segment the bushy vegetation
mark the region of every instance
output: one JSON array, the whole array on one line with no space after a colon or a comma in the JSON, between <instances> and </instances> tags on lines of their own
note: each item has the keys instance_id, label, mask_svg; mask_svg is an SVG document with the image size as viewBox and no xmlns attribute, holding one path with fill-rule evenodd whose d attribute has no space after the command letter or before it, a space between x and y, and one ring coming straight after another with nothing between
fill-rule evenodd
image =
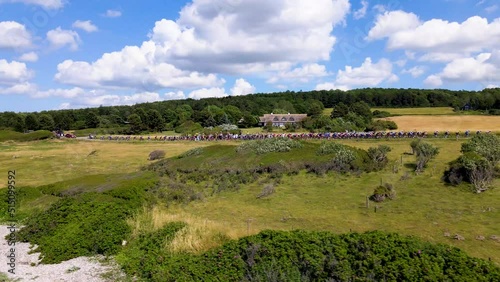
<instances>
[{"instance_id":1,"label":"bushy vegetation","mask_svg":"<svg viewBox=\"0 0 500 282\"><path fill-rule=\"evenodd\" d=\"M422 141L422 139L418 139L413 141L412 141L410 145L413 153L416 157L416 167L415 171L418 173L421 173L430 161L437 156L439 152L439 148L436 147L429 143Z\"/></svg>"},{"instance_id":2,"label":"bushy vegetation","mask_svg":"<svg viewBox=\"0 0 500 282\"><path fill-rule=\"evenodd\" d=\"M148 160L152 161L155 160L163 159L164 158L166 153L162 150L154 150L156 151L152 151L149 155Z\"/></svg>"},{"instance_id":3,"label":"bushy vegetation","mask_svg":"<svg viewBox=\"0 0 500 282\"><path fill-rule=\"evenodd\" d=\"M388 199L392 200L396 197L396 193L394 188L392 184L386 183L383 185L381 185L376 188L375 189L373 193L370 197L370 201L371 200L375 202L382 202Z\"/></svg>"},{"instance_id":4,"label":"bushy vegetation","mask_svg":"<svg viewBox=\"0 0 500 282\"><path fill-rule=\"evenodd\" d=\"M19 141L24 142L41 140L53 138L54 134L50 131L42 130L37 131L28 133L21 133L13 131L7 130L0 130L0 142L9 141Z\"/></svg>"},{"instance_id":5,"label":"bushy vegetation","mask_svg":"<svg viewBox=\"0 0 500 282\"><path fill-rule=\"evenodd\" d=\"M422 281L497 281L500 277L500 269L489 262L479 259L469 257L459 249L444 245L437 245L424 242L412 237L405 237L395 234L375 231L362 234L354 233L339 235L327 232L287 231L264 231L256 235L229 242L220 247L198 255L169 252L165 242L172 239L172 234L182 227L178 223L174 223L152 234L141 236L137 242L127 247L123 254L127 254L122 262L127 273L153 281Z\"/></svg>"},{"instance_id":6,"label":"bushy vegetation","mask_svg":"<svg viewBox=\"0 0 500 282\"><path fill-rule=\"evenodd\" d=\"M449 169L444 174L444 180L453 185L459 185L462 181L466 181L472 184L473 188L476 193L480 193L489 189L493 180L498 174L497 167L500 162L500 139L498 136L490 134L483 135L477 135L467 142L463 143L461 149L462 155L457 159L453 161L449 164Z\"/></svg>"},{"instance_id":7,"label":"bushy vegetation","mask_svg":"<svg viewBox=\"0 0 500 282\"><path fill-rule=\"evenodd\" d=\"M288 152L295 148L302 148L302 142L286 138L270 138L268 139L258 140L254 140L245 142L238 146L236 150L239 152L253 152L257 154L264 154L274 152Z\"/></svg>"},{"instance_id":8,"label":"bushy vegetation","mask_svg":"<svg viewBox=\"0 0 500 282\"><path fill-rule=\"evenodd\" d=\"M126 222L126 218L130 216L143 205L147 197L146 191L155 187L158 179L153 175L148 173L129 177L124 180L121 176L116 179L110 178L104 183L90 185L86 190L74 185L69 187L64 184L40 187L39 191L43 194L59 197L48 209L38 212L26 219L23 223L24 227L18 231L17 240L39 245L34 251L41 252L42 263L55 263L81 256L90 256L99 254L108 255L116 254L119 250L122 242L130 232L130 227ZM26 200L19 194L20 201Z\"/></svg>"}]
</instances>

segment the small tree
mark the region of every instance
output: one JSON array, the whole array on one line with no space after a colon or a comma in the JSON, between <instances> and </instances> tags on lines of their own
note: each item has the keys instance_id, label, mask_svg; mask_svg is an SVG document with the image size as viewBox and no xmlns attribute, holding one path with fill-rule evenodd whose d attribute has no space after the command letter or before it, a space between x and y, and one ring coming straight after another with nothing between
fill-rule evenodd
<instances>
[{"instance_id":1,"label":"small tree","mask_svg":"<svg viewBox=\"0 0 500 282\"><path fill-rule=\"evenodd\" d=\"M38 130L40 127L39 121L36 115L32 114L28 114L26 117L25 122L26 128L29 130Z\"/></svg>"},{"instance_id":2,"label":"small tree","mask_svg":"<svg viewBox=\"0 0 500 282\"><path fill-rule=\"evenodd\" d=\"M416 172L418 173L423 172L424 169L429 161L437 156L439 152L438 148L428 143L421 141L420 141L415 144L414 151L416 155Z\"/></svg>"},{"instance_id":3,"label":"small tree","mask_svg":"<svg viewBox=\"0 0 500 282\"><path fill-rule=\"evenodd\" d=\"M55 127L55 123L53 118L51 115L47 114L41 114L39 119L40 129L44 130L53 131Z\"/></svg>"},{"instance_id":4,"label":"small tree","mask_svg":"<svg viewBox=\"0 0 500 282\"><path fill-rule=\"evenodd\" d=\"M387 155L391 150L390 146L384 145L380 145L377 147L370 147L368 150L368 154L369 156L372 160L375 166L375 169L383 169L388 162L388 158Z\"/></svg>"}]
</instances>

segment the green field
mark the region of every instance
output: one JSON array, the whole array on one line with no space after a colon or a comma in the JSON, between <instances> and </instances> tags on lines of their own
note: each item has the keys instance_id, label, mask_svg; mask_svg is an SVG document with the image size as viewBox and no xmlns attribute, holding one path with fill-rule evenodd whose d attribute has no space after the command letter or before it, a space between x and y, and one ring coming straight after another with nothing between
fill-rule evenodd
<instances>
[{"instance_id":1,"label":"green field","mask_svg":"<svg viewBox=\"0 0 500 282\"><path fill-rule=\"evenodd\" d=\"M322 177L302 172L294 176L284 176L276 187L276 192L269 197L261 199L255 198L270 180L263 179L241 186L238 190L205 196L202 200L183 204L159 205L152 210L146 210L128 221L135 231L157 229L172 221L185 220L191 224L191 230L175 240L177 249L198 252L217 245L214 235L221 233L230 238L238 238L267 229L288 230L298 229L315 230L326 230L338 233L373 230L393 231L406 235L414 235L427 241L444 243L461 248L473 256L492 260L500 264L500 242L492 240L478 241L476 235L488 238L493 235L500 235L500 189L493 189L481 194L473 194L465 183L458 187L449 187L440 180L447 163L459 156L461 142L456 140L428 139L432 144L440 148L440 153L423 174L415 175L413 171L414 156L406 155L410 150L409 140L383 140L339 141L345 144L364 149L381 144L391 146L389 166L382 171L352 175L329 173ZM67 140L63 141L41 141L29 143L8 142L0 144L0 167L1 171L16 170L18 187L43 185L64 181L69 188L83 180L72 183L73 179L95 175L131 173L150 163L147 159L148 153L156 149L166 150L167 157L177 156L195 147L214 145L214 143L186 142L166 143L150 143L100 142ZM188 169L235 168L294 159L315 158L314 149L316 143L310 143L295 153L275 153L261 157L239 157L233 153L238 142L217 142L217 147L212 147L199 156L177 160L175 166ZM366 208L366 199L381 182L393 184L398 195L395 200L378 204L371 203ZM44 197L19 208L21 213L28 213L35 208L42 209L55 199ZM465 241L459 241L443 236L445 232L465 236ZM493 187L500 187L500 181L496 180ZM398 169L397 173L392 172L395 165ZM409 179L401 181L405 174Z\"/></svg>"}]
</instances>

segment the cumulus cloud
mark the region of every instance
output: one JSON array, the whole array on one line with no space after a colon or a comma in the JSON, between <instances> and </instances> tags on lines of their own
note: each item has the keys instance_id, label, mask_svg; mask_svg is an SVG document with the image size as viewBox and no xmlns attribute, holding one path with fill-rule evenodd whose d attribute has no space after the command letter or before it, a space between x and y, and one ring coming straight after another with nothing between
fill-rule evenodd
<instances>
[{"instance_id":1,"label":"cumulus cloud","mask_svg":"<svg viewBox=\"0 0 500 282\"><path fill-rule=\"evenodd\" d=\"M447 64L441 73L430 75L425 81L425 83L434 86L439 86L443 84L443 81L454 82L479 82L485 84L489 82L500 82L500 49L492 53L481 53L475 57L467 58L462 58L456 59Z\"/></svg>"},{"instance_id":2,"label":"cumulus cloud","mask_svg":"<svg viewBox=\"0 0 500 282\"><path fill-rule=\"evenodd\" d=\"M244 79L242 78L235 80L235 84L231 90L231 95L233 96L237 96L250 94L255 93L256 89L255 87Z\"/></svg>"},{"instance_id":3,"label":"cumulus cloud","mask_svg":"<svg viewBox=\"0 0 500 282\"><path fill-rule=\"evenodd\" d=\"M392 12L387 12L377 18L375 25L369 32L367 39L372 40L384 38L388 38L387 46L390 50L401 49L428 52L456 52L459 45L462 52L479 52L495 46L500 40L500 17L489 23L488 19L475 16L469 18L462 23L445 21L440 19L433 19L422 23L415 14L401 11L394 11Z\"/></svg>"},{"instance_id":4,"label":"cumulus cloud","mask_svg":"<svg viewBox=\"0 0 500 282\"><path fill-rule=\"evenodd\" d=\"M214 97L219 98L228 96L225 92L224 88L216 87L212 88L203 88L195 90L189 93L188 98L196 99L200 99Z\"/></svg>"},{"instance_id":5,"label":"cumulus cloud","mask_svg":"<svg viewBox=\"0 0 500 282\"><path fill-rule=\"evenodd\" d=\"M28 81L32 76L32 72L27 68L25 63L15 61L9 62L3 59L0 59L0 85L4 85L11 86Z\"/></svg>"},{"instance_id":6,"label":"cumulus cloud","mask_svg":"<svg viewBox=\"0 0 500 282\"><path fill-rule=\"evenodd\" d=\"M369 4L367 1L363 0L361 3L362 7L358 10L355 11L353 16L354 16L355 19L359 19L364 18L367 12L367 11Z\"/></svg>"},{"instance_id":7,"label":"cumulus cloud","mask_svg":"<svg viewBox=\"0 0 500 282\"><path fill-rule=\"evenodd\" d=\"M61 88L51 89L43 91L37 91L33 94L31 96L35 98L58 97L68 99L70 100L61 104L60 108L70 108L93 107L104 105L108 106L131 105L139 103L154 102L160 101L162 100L159 94L155 92L144 92L127 95L120 95L107 92L103 90L87 90L77 87L65 89Z\"/></svg>"},{"instance_id":8,"label":"cumulus cloud","mask_svg":"<svg viewBox=\"0 0 500 282\"><path fill-rule=\"evenodd\" d=\"M410 74L412 77L416 78L424 74L425 72L425 67L423 66L414 66L416 67L411 67L413 68L403 70L402 73L406 74Z\"/></svg>"},{"instance_id":9,"label":"cumulus cloud","mask_svg":"<svg viewBox=\"0 0 500 282\"><path fill-rule=\"evenodd\" d=\"M315 88L315 90L341 90L346 91L350 89L348 87L344 85L345 86L339 86L334 83L328 82L324 83L322 83L318 84Z\"/></svg>"},{"instance_id":10,"label":"cumulus cloud","mask_svg":"<svg viewBox=\"0 0 500 282\"><path fill-rule=\"evenodd\" d=\"M187 88L202 88L211 89L220 87L223 83L214 73L234 74L269 73L289 70L292 65L313 64L322 60L328 60L336 40L332 33L334 26L343 21L350 8L349 0L316 0L313 6L309 0L281 0L229 1L223 5L210 0L194 0L182 9L176 21L164 19L156 22L149 35L149 40L144 42L139 46L128 46L119 51L105 54L95 62L73 61L69 60L59 64L56 81L81 87L126 87L137 89L156 90L160 88L171 88L175 90Z\"/></svg>"},{"instance_id":11,"label":"cumulus cloud","mask_svg":"<svg viewBox=\"0 0 500 282\"><path fill-rule=\"evenodd\" d=\"M34 62L38 61L38 57L37 53L33 52L30 52L22 54L19 58L20 61L29 62Z\"/></svg>"},{"instance_id":12,"label":"cumulus cloud","mask_svg":"<svg viewBox=\"0 0 500 282\"><path fill-rule=\"evenodd\" d=\"M337 76L336 83L340 85L353 86L376 86L384 82L394 82L398 80L397 76L392 73L392 64L389 60L385 59L381 59L376 63L372 63L371 57L370 59L368 56L360 67L354 68L350 66L346 66L344 70L339 70Z\"/></svg>"},{"instance_id":13,"label":"cumulus cloud","mask_svg":"<svg viewBox=\"0 0 500 282\"><path fill-rule=\"evenodd\" d=\"M106 17L113 18L120 17L122 14L122 12L117 10L112 10L110 9L109 11L108 9L104 15Z\"/></svg>"},{"instance_id":14,"label":"cumulus cloud","mask_svg":"<svg viewBox=\"0 0 500 282\"><path fill-rule=\"evenodd\" d=\"M29 32L27 31L25 26L17 22L13 21L4 21L0 23L0 49L8 49L27 48L31 47L32 43L32 38Z\"/></svg>"},{"instance_id":15,"label":"cumulus cloud","mask_svg":"<svg viewBox=\"0 0 500 282\"><path fill-rule=\"evenodd\" d=\"M346 66L344 70L339 70L334 82L321 83L316 86L316 90L322 90L337 89L346 90L355 87L372 87L377 86L384 82L390 83L398 81L399 79L392 71L393 66L391 62L385 58L381 59L376 63L372 63L371 57L367 57L360 67Z\"/></svg>"},{"instance_id":16,"label":"cumulus cloud","mask_svg":"<svg viewBox=\"0 0 500 282\"><path fill-rule=\"evenodd\" d=\"M97 61L90 63L79 61L66 60L58 65L58 72L55 77L58 82L86 88L130 88L145 91L153 91L163 88L189 88L218 86L224 83L224 80L218 78L213 74L206 75L196 72L183 71L170 64L166 63L157 62L154 55L155 45L151 42L145 42L141 47L131 46L124 47L120 52L107 53Z\"/></svg>"},{"instance_id":17,"label":"cumulus cloud","mask_svg":"<svg viewBox=\"0 0 500 282\"><path fill-rule=\"evenodd\" d=\"M98 31L98 27L95 25L89 20L85 21L77 20L72 25L73 28L76 28L81 29L89 33Z\"/></svg>"},{"instance_id":18,"label":"cumulus cloud","mask_svg":"<svg viewBox=\"0 0 500 282\"><path fill-rule=\"evenodd\" d=\"M63 7L64 5L64 1L62 0L0 0L0 3L22 3L30 5L36 5L49 9L58 9Z\"/></svg>"},{"instance_id":19,"label":"cumulus cloud","mask_svg":"<svg viewBox=\"0 0 500 282\"><path fill-rule=\"evenodd\" d=\"M74 31L61 29L61 27L56 28L47 32L47 39L53 48L58 49L65 47L65 46L69 46L70 50L76 51L80 43L80 39L78 33Z\"/></svg>"},{"instance_id":20,"label":"cumulus cloud","mask_svg":"<svg viewBox=\"0 0 500 282\"><path fill-rule=\"evenodd\" d=\"M268 79L267 83L276 83L280 81L290 81L306 83L313 79L323 77L328 75L328 72L325 66L315 63L311 64L307 64L301 67L298 67L291 70L283 71L279 72L275 75Z\"/></svg>"}]
</instances>

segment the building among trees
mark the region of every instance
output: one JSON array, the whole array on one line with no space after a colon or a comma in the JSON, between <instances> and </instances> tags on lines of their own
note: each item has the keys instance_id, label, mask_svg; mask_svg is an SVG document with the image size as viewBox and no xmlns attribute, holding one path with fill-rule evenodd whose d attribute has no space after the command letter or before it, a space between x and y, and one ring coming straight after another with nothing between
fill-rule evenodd
<instances>
[{"instance_id":1,"label":"building among trees","mask_svg":"<svg viewBox=\"0 0 500 282\"><path fill-rule=\"evenodd\" d=\"M268 123L272 123L272 125L276 127L280 127L288 125L294 125L299 123L307 117L307 114L276 114L270 113L272 114L265 114L261 117L259 117L259 124L260 126L264 126L268 124Z\"/></svg>"}]
</instances>

